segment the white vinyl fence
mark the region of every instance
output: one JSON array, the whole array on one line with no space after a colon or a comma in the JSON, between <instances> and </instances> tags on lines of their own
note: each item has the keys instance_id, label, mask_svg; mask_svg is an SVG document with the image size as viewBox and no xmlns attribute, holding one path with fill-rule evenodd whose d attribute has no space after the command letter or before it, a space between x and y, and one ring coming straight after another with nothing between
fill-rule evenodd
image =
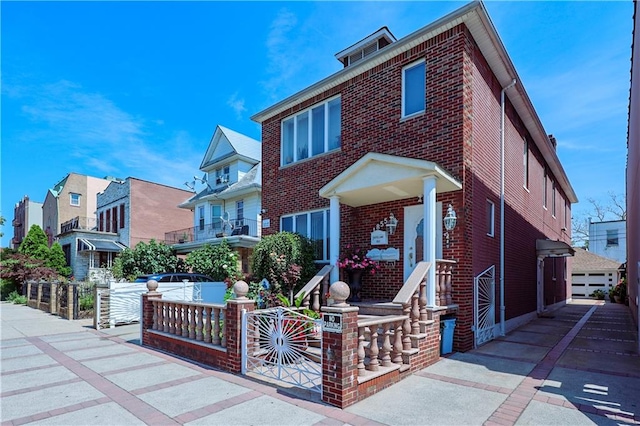
<instances>
[{"instance_id":1,"label":"white vinyl fence","mask_svg":"<svg viewBox=\"0 0 640 426\"><path fill-rule=\"evenodd\" d=\"M145 283L110 282L107 286L97 286L95 300L96 305L94 323L95 329L109 328L121 324L127 324L140 321L141 309L141 295L148 291ZM162 293L163 300L187 301L195 301L205 303L223 303L227 285L223 282L207 282L167 283L161 282L158 287L157 291Z\"/></svg>"}]
</instances>

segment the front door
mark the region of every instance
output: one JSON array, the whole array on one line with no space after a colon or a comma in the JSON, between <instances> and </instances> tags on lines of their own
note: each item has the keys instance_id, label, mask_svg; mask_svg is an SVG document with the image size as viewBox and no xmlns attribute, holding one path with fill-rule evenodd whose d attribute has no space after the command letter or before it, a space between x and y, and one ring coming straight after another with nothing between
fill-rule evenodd
<instances>
[{"instance_id":1,"label":"front door","mask_svg":"<svg viewBox=\"0 0 640 426\"><path fill-rule=\"evenodd\" d=\"M413 271L417 262L424 260L423 238L430 237L424 228L424 207L421 203L420 205L410 206L404 208L404 261L404 280L405 282ZM442 259L442 202L436 202L436 259Z\"/></svg>"}]
</instances>

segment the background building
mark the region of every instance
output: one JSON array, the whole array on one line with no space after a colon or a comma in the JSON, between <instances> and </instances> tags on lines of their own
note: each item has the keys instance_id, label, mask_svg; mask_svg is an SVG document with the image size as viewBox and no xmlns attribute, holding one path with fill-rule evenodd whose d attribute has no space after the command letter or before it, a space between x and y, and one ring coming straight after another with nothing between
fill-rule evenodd
<instances>
[{"instance_id":1,"label":"background building","mask_svg":"<svg viewBox=\"0 0 640 426\"><path fill-rule=\"evenodd\" d=\"M37 225L42 228L43 211L42 210L43 204L38 202L33 201L26 195L15 205L14 212L14 219L12 220L13 232L13 237L11 241L11 248L17 249L27 234L32 225Z\"/></svg>"}]
</instances>

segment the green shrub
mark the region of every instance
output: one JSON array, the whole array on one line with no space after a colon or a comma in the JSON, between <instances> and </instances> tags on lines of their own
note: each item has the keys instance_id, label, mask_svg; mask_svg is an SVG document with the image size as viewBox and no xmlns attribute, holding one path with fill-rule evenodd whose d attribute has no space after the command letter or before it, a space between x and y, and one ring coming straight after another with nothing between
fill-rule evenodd
<instances>
[{"instance_id":1,"label":"green shrub","mask_svg":"<svg viewBox=\"0 0 640 426\"><path fill-rule=\"evenodd\" d=\"M207 275L219 282L230 280L233 282L241 277L241 272L238 261L238 253L231 248L225 239L218 245L212 245L208 244L189 253L185 260L186 266L191 269L193 273L199 273Z\"/></svg>"},{"instance_id":2,"label":"green shrub","mask_svg":"<svg viewBox=\"0 0 640 426\"><path fill-rule=\"evenodd\" d=\"M13 292L17 292L17 287L16 282L10 279L0 279L0 300L8 300L8 295Z\"/></svg>"},{"instance_id":3,"label":"green shrub","mask_svg":"<svg viewBox=\"0 0 640 426\"><path fill-rule=\"evenodd\" d=\"M79 306L80 310L92 310L94 307L94 299L93 295L86 295L88 296L84 296L79 299Z\"/></svg>"},{"instance_id":4,"label":"green shrub","mask_svg":"<svg viewBox=\"0 0 640 426\"><path fill-rule=\"evenodd\" d=\"M8 295L7 300L11 301L12 303L17 304L26 305L27 301L27 300L26 296L19 295L15 290Z\"/></svg>"}]
</instances>

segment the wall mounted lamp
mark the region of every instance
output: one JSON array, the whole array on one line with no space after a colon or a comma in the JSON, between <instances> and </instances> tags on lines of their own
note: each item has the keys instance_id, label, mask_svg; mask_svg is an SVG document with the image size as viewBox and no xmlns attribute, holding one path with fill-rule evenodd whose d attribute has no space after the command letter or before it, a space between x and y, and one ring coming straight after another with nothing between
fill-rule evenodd
<instances>
[{"instance_id":1,"label":"wall mounted lamp","mask_svg":"<svg viewBox=\"0 0 640 426\"><path fill-rule=\"evenodd\" d=\"M446 247L449 248L449 232L453 230L457 223L457 217L455 211L450 203L447 209L447 213L443 220L444 226L446 231L444 235L446 239Z\"/></svg>"}]
</instances>

